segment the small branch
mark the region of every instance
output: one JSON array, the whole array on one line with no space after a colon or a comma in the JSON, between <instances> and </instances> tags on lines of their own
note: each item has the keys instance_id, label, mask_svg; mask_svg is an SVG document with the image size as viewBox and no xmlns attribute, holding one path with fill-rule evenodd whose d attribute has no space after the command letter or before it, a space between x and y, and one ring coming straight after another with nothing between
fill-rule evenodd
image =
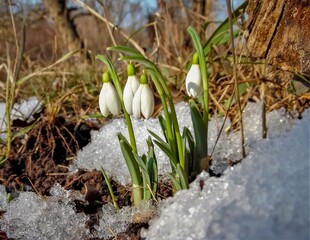
<instances>
[{"instance_id":1,"label":"small branch","mask_svg":"<svg viewBox=\"0 0 310 240\"><path fill-rule=\"evenodd\" d=\"M239 117L241 136L241 145L243 158L246 157L244 143L245 145L244 132L242 115L242 109L240 101L240 97L238 85L237 72L237 67L235 50L234 43L233 30L232 15L231 6L231 2L230 0L226 0L226 3L229 21L230 33L232 50L233 60L233 71L235 86L236 99L238 106Z\"/></svg>"}]
</instances>

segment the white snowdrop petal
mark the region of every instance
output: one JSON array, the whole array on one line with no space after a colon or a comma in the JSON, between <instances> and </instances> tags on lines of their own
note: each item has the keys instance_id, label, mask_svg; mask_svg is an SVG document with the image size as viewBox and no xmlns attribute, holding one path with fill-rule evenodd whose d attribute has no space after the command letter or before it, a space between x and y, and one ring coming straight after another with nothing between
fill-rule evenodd
<instances>
[{"instance_id":1,"label":"white snowdrop petal","mask_svg":"<svg viewBox=\"0 0 310 240\"><path fill-rule=\"evenodd\" d=\"M129 78L124 88L123 95L124 102L125 108L129 115L130 114L131 116L132 112L132 105L134 94L132 91L132 90L129 80L130 82Z\"/></svg>"},{"instance_id":2,"label":"white snowdrop petal","mask_svg":"<svg viewBox=\"0 0 310 240\"><path fill-rule=\"evenodd\" d=\"M103 84L102 88L100 92L99 99L99 107L100 111L104 117L107 117L109 113L109 112L105 98L107 90L107 85Z\"/></svg>"},{"instance_id":3,"label":"white snowdrop petal","mask_svg":"<svg viewBox=\"0 0 310 240\"><path fill-rule=\"evenodd\" d=\"M133 115L136 119L140 118L141 114L141 97L142 85L140 85L134 96L133 101L132 107Z\"/></svg>"},{"instance_id":4,"label":"white snowdrop petal","mask_svg":"<svg viewBox=\"0 0 310 240\"><path fill-rule=\"evenodd\" d=\"M198 64L193 64L190 69L186 77L186 90L188 95L195 98L201 95L203 91L203 87L201 73L200 68Z\"/></svg>"},{"instance_id":5,"label":"white snowdrop petal","mask_svg":"<svg viewBox=\"0 0 310 240\"><path fill-rule=\"evenodd\" d=\"M154 109L154 96L151 89L150 88L148 84L143 84L142 88L141 97L141 112L142 114L145 118L146 119L150 118L152 116Z\"/></svg>"},{"instance_id":6,"label":"white snowdrop petal","mask_svg":"<svg viewBox=\"0 0 310 240\"><path fill-rule=\"evenodd\" d=\"M106 97L107 105L108 108L110 112L114 115L119 115L121 111L121 106L119 98L116 90L114 86L113 86L111 82L105 84L108 84Z\"/></svg>"},{"instance_id":7,"label":"white snowdrop petal","mask_svg":"<svg viewBox=\"0 0 310 240\"><path fill-rule=\"evenodd\" d=\"M129 76L128 79L130 82L131 89L133 93L134 94L137 90L138 89L140 84L139 80L136 75L132 75L134 76Z\"/></svg>"}]
</instances>

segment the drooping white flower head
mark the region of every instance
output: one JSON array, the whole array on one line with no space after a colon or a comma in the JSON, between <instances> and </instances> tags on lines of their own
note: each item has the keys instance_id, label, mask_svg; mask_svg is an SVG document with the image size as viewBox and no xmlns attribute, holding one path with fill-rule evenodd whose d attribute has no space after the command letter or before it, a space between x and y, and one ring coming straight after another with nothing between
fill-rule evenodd
<instances>
[{"instance_id":1,"label":"drooping white flower head","mask_svg":"<svg viewBox=\"0 0 310 240\"><path fill-rule=\"evenodd\" d=\"M186 77L186 82L185 80L187 94L191 97L196 98L202 94L203 92L203 86L201 73L199 64L198 63L198 55L196 54L194 54L192 62L192 65Z\"/></svg>"},{"instance_id":2,"label":"drooping white flower head","mask_svg":"<svg viewBox=\"0 0 310 240\"><path fill-rule=\"evenodd\" d=\"M153 93L148 83L148 80L144 72L141 76L140 81L140 85L134 96L133 101L132 110L133 108L133 116L136 118L140 118L142 114L145 119L147 119L151 117L153 113L155 104L154 97Z\"/></svg>"},{"instance_id":3,"label":"drooping white flower head","mask_svg":"<svg viewBox=\"0 0 310 240\"><path fill-rule=\"evenodd\" d=\"M110 80L109 73L105 72L102 77L103 83L102 89L101 89L99 97L99 107L101 112L104 117L106 117L111 113L114 115L119 115L121 111L121 104L116 90Z\"/></svg>"},{"instance_id":4,"label":"drooping white flower head","mask_svg":"<svg viewBox=\"0 0 310 240\"><path fill-rule=\"evenodd\" d=\"M134 65L131 63L130 62L127 66L127 72L128 76L126 84L124 88L123 95L124 103L126 111L131 115L133 113L132 108L132 106L134 95L137 90L139 86L139 80L136 75Z\"/></svg>"}]
</instances>

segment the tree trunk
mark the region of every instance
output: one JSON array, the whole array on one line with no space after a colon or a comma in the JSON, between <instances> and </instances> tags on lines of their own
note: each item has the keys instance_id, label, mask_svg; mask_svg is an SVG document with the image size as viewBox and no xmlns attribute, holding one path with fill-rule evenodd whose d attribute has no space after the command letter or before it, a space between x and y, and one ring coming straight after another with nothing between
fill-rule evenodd
<instances>
[{"instance_id":1,"label":"tree trunk","mask_svg":"<svg viewBox=\"0 0 310 240\"><path fill-rule=\"evenodd\" d=\"M54 22L55 26L56 34L58 40L59 40L61 48L65 50L63 54L68 52L82 48L83 46L82 42L80 40L73 22L70 18L69 13L66 7L66 0L43 0L45 7L49 13L49 14Z\"/></svg>"},{"instance_id":2,"label":"tree trunk","mask_svg":"<svg viewBox=\"0 0 310 240\"><path fill-rule=\"evenodd\" d=\"M276 0L272 1L266 0L250 0L247 9L249 16L247 23L247 28L249 33L248 42L248 47L253 56L256 57L265 58L269 64L276 66L282 69L295 72L297 71L307 76L310 76L310 0Z\"/></svg>"}]
</instances>

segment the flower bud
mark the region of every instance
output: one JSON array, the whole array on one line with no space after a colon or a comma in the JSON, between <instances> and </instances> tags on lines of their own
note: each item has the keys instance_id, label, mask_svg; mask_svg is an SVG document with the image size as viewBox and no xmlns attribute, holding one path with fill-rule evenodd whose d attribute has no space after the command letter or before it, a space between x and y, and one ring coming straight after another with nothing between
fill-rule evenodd
<instances>
[{"instance_id":1,"label":"flower bud","mask_svg":"<svg viewBox=\"0 0 310 240\"><path fill-rule=\"evenodd\" d=\"M147 78L145 74L142 74L140 80L140 85L134 96L133 101L132 110L133 108L133 116L136 118L140 118L142 114L145 119L147 119L151 117L153 113L155 104L154 97L153 93L149 86Z\"/></svg>"},{"instance_id":2,"label":"flower bud","mask_svg":"<svg viewBox=\"0 0 310 240\"><path fill-rule=\"evenodd\" d=\"M114 115L119 115L121 111L121 106L119 98L116 90L112 83L111 84L109 73L105 72L102 77L103 84L99 97L99 107L101 112L104 117L106 117L111 113Z\"/></svg>"},{"instance_id":3,"label":"flower bud","mask_svg":"<svg viewBox=\"0 0 310 240\"><path fill-rule=\"evenodd\" d=\"M131 63L129 63L127 67L127 71L128 75L127 81L125 87L124 86L123 96L125 108L128 113L128 114L132 114L132 104L135 92L136 92L139 86L139 81L136 75L135 74L135 69L133 64Z\"/></svg>"},{"instance_id":4,"label":"flower bud","mask_svg":"<svg viewBox=\"0 0 310 240\"><path fill-rule=\"evenodd\" d=\"M202 94L203 90L203 86L201 73L199 64L198 63L198 58L197 54L194 54L193 56L192 65L186 77L186 82L185 80L187 94L191 97L196 98Z\"/></svg>"}]
</instances>

